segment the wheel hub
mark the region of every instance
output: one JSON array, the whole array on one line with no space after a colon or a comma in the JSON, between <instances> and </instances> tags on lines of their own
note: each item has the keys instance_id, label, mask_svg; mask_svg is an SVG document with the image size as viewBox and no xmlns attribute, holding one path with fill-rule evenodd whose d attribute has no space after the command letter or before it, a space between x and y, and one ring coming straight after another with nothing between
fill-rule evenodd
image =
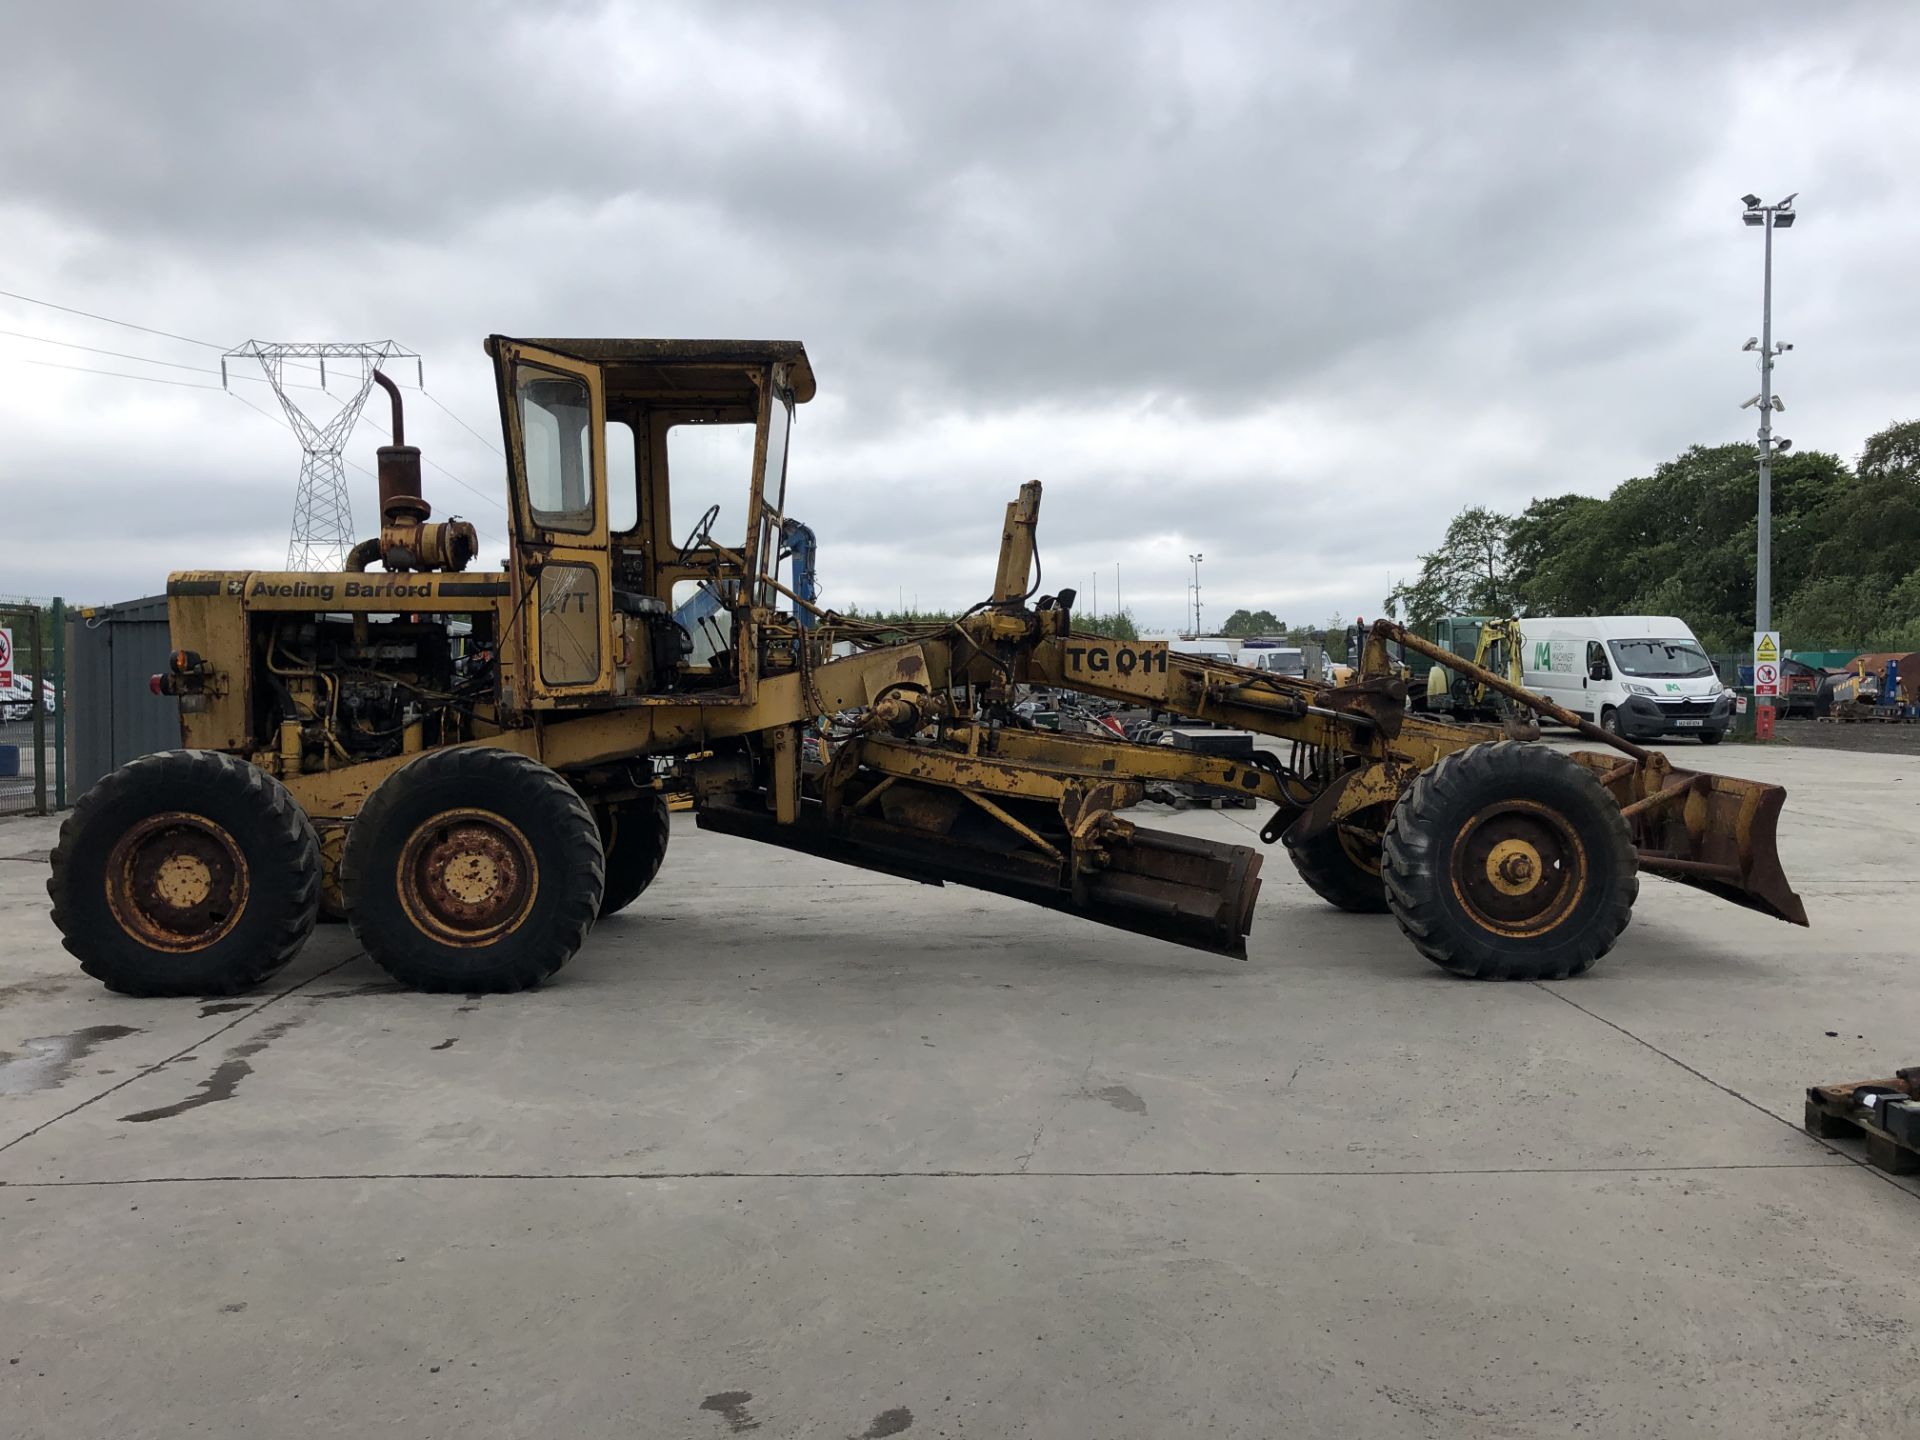
<instances>
[{"instance_id":1,"label":"wheel hub","mask_svg":"<svg viewBox=\"0 0 1920 1440\"><path fill-rule=\"evenodd\" d=\"M538 887L537 861L523 832L498 815L474 808L441 813L413 831L400 857L399 893L402 905L415 924L441 942L466 947L490 944L519 928L530 910Z\"/></svg>"},{"instance_id":2,"label":"wheel hub","mask_svg":"<svg viewBox=\"0 0 1920 1440\"><path fill-rule=\"evenodd\" d=\"M1450 866L1453 894L1475 924L1513 938L1537 935L1560 923L1577 903L1585 887L1588 862L1585 849L1568 817L1537 801L1515 799L1487 807L1472 817L1456 836Z\"/></svg>"},{"instance_id":3,"label":"wheel hub","mask_svg":"<svg viewBox=\"0 0 1920 1440\"><path fill-rule=\"evenodd\" d=\"M205 817L185 812L167 812L147 817L122 835L108 856L105 885L108 907L121 928L152 948L181 953L205 949L229 933L244 911L250 887L249 868L237 842L226 829Z\"/></svg>"}]
</instances>

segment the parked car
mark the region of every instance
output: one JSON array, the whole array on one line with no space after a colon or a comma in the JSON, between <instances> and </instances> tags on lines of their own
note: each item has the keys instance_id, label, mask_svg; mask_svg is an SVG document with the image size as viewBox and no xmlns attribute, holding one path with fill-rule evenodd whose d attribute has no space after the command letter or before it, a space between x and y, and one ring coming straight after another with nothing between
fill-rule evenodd
<instances>
[{"instance_id":1,"label":"parked car","mask_svg":"<svg viewBox=\"0 0 1920 1440\"><path fill-rule=\"evenodd\" d=\"M36 690L32 677L15 672L9 686L0 691L0 720L15 722L31 719ZM43 683L39 690L41 701L48 714L54 711L53 688L50 683Z\"/></svg>"}]
</instances>

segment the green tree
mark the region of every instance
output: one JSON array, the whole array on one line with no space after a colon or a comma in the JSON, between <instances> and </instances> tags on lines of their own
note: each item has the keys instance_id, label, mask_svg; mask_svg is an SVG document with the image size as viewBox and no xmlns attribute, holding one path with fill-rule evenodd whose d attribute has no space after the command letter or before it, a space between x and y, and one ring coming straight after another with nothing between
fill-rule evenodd
<instances>
[{"instance_id":1,"label":"green tree","mask_svg":"<svg viewBox=\"0 0 1920 1440\"><path fill-rule=\"evenodd\" d=\"M1416 630L1450 614L1512 614L1516 602L1509 549L1513 519L1483 506L1468 506L1453 518L1437 551L1422 555L1418 579L1397 583L1384 601L1388 616L1401 616Z\"/></svg>"},{"instance_id":2,"label":"green tree","mask_svg":"<svg viewBox=\"0 0 1920 1440\"><path fill-rule=\"evenodd\" d=\"M1095 634L1122 641L1135 641L1140 638L1130 610L1123 609L1117 612L1098 616L1076 613L1073 618L1073 627L1076 631Z\"/></svg>"},{"instance_id":3,"label":"green tree","mask_svg":"<svg viewBox=\"0 0 1920 1440\"><path fill-rule=\"evenodd\" d=\"M1269 610L1249 611L1243 608L1232 612L1219 631L1222 636L1241 637L1282 634L1286 631L1286 625Z\"/></svg>"}]
</instances>

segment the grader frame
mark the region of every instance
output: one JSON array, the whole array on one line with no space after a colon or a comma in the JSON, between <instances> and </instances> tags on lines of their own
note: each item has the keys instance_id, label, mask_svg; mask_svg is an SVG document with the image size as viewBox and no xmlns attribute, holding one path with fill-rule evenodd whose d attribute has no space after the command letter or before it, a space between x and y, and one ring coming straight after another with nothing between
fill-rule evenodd
<instances>
[{"instance_id":1,"label":"grader frame","mask_svg":"<svg viewBox=\"0 0 1920 1440\"><path fill-rule=\"evenodd\" d=\"M1343 909L1392 912L1421 952L1462 975L1537 979L1579 973L1602 955L1627 922L1641 868L1804 925L1774 848L1781 789L1683 771L1384 621L1369 632L1357 672L1335 686L1073 631L1073 593L1038 594L1038 481L1008 504L991 595L953 622L883 627L822 610L779 579L790 415L815 389L805 351L795 342L523 341L491 338L507 445L513 550L503 572L466 573L475 538L463 521L432 522L393 391L395 443L380 450L382 528L337 575L181 571L168 583L175 654L161 687L180 698L185 751L133 762L84 799L64 828L50 885L66 943L92 975L133 994L245 989L292 956L323 907L341 913L392 974L425 989L521 989L557 971L600 916L633 901L657 872L667 845L666 795L690 799L702 827L930 882L967 884L1182 944L1244 956L1262 864L1255 849L1140 827L1122 816L1150 781L1178 781L1260 798L1275 807L1260 838L1284 841L1304 880ZM1246 763L1157 746L1023 728L1012 701L1028 684L1068 689L1248 730L1284 743ZM1410 715L1387 646L1426 652L1538 715L1571 724L1612 750L1574 754L1499 739L1498 730ZM714 425L752 437L741 539L717 540L718 504L676 538L694 482L677 439ZM671 611L686 587L702 587L726 617L701 661Z\"/></svg>"}]
</instances>

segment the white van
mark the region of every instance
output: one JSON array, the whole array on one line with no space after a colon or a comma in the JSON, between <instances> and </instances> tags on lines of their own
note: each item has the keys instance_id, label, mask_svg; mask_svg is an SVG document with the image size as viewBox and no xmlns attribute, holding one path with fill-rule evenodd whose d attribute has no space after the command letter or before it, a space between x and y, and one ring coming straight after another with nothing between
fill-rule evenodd
<instances>
[{"instance_id":1,"label":"white van","mask_svg":"<svg viewBox=\"0 0 1920 1440\"><path fill-rule=\"evenodd\" d=\"M1629 739L1651 739L1668 735L1697 737L1704 743L1717 743L1732 724L1732 699L1699 642L1683 620L1667 616L1522 617L1524 683L1527 688Z\"/></svg>"},{"instance_id":2,"label":"white van","mask_svg":"<svg viewBox=\"0 0 1920 1440\"><path fill-rule=\"evenodd\" d=\"M1242 647L1239 657L1239 664L1275 674L1299 678L1306 678L1307 666L1304 650L1298 647L1246 645Z\"/></svg>"}]
</instances>

